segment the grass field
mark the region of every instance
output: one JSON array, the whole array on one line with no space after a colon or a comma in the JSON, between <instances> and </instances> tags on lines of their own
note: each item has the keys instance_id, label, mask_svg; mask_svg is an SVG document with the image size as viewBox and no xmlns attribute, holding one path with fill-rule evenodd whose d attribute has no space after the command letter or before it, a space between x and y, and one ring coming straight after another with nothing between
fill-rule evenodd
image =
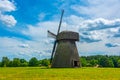
<instances>
[{"instance_id":1,"label":"grass field","mask_svg":"<svg viewBox=\"0 0 120 80\"><path fill-rule=\"evenodd\" d=\"M120 68L66 68L50 69L52 68L48 69L36 67L18 67L16 68L0 68L0 80L120 80Z\"/></svg>"}]
</instances>

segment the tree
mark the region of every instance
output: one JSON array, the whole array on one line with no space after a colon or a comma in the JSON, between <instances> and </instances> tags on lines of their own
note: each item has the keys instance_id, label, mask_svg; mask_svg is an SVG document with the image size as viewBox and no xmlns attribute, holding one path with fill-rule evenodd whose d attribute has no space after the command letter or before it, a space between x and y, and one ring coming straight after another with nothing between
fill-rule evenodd
<instances>
[{"instance_id":1,"label":"tree","mask_svg":"<svg viewBox=\"0 0 120 80\"><path fill-rule=\"evenodd\" d=\"M111 59L113 61L114 67L118 67L118 61L120 57L118 56L110 56L109 59Z\"/></svg>"},{"instance_id":2,"label":"tree","mask_svg":"<svg viewBox=\"0 0 120 80\"><path fill-rule=\"evenodd\" d=\"M46 59L41 60L39 61L41 66L49 66L50 64L50 60Z\"/></svg>"},{"instance_id":3,"label":"tree","mask_svg":"<svg viewBox=\"0 0 120 80\"><path fill-rule=\"evenodd\" d=\"M102 57L99 62L100 64L100 66L105 67L114 67L113 61L107 57Z\"/></svg>"},{"instance_id":4,"label":"tree","mask_svg":"<svg viewBox=\"0 0 120 80\"><path fill-rule=\"evenodd\" d=\"M113 61L111 60L109 60L109 67L114 67Z\"/></svg>"},{"instance_id":5,"label":"tree","mask_svg":"<svg viewBox=\"0 0 120 80\"><path fill-rule=\"evenodd\" d=\"M13 67L13 61L10 61L8 65L8 67Z\"/></svg>"},{"instance_id":6,"label":"tree","mask_svg":"<svg viewBox=\"0 0 120 80\"><path fill-rule=\"evenodd\" d=\"M37 59L37 58L34 57L30 59L29 62L29 66L34 66L34 67L39 65L39 63Z\"/></svg>"},{"instance_id":7,"label":"tree","mask_svg":"<svg viewBox=\"0 0 120 80\"><path fill-rule=\"evenodd\" d=\"M81 57L80 60L82 67L86 67L87 65L87 59L86 61L85 57Z\"/></svg>"},{"instance_id":8,"label":"tree","mask_svg":"<svg viewBox=\"0 0 120 80\"><path fill-rule=\"evenodd\" d=\"M25 59L20 59L20 63L22 63L27 62Z\"/></svg>"},{"instance_id":9,"label":"tree","mask_svg":"<svg viewBox=\"0 0 120 80\"><path fill-rule=\"evenodd\" d=\"M2 63L0 61L0 67L2 67Z\"/></svg>"},{"instance_id":10,"label":"tree","mask_svg":"<svg viewBox=\"0 0 120 80\"><path fill-rule=\"evenodd\" d=\"M18 58L14 58L13 61L12 65L13 63L13 67L19 67L20 65L20 59Z\"/></svg>"},{"instance_id":11,"label":"tree","mask_svg":"<svg viewBox=\"0 0 120 80\"><path fill-rule=\"evenodd\" d=\"M120 67L120 58L117 62L117 66Z\"/></svg>"},{"instance_id":12,"label":"tree","mask_svg":"<svg viewBox=\"0 0 120 80\"><path fill-rule=\"evenodd\" d=\"M90 63L93 67L94 66L98 65L98 60L92 59L91 61L90 59Z\"/></svg>"},{"instance_id":13,"label":"tree","mask_svg":"<svg viewBox=\"0 0 120 80\"><path fill-rule=\"evenodd\" d=\"M24 59L20 59L20 65L21 67L25 67L28 66L28 62Z\"/></svg>"},{"instance_id":14,"label":"tree","mask_svg":"<svg viewBox=\"0 0 120 80\"><path fill-rule=\"evenodd\" d=\"M3 67L7 67L9 63L10 60L6 57L3 57L2 59L1 66Z\"/></svg>"}]
</instances>

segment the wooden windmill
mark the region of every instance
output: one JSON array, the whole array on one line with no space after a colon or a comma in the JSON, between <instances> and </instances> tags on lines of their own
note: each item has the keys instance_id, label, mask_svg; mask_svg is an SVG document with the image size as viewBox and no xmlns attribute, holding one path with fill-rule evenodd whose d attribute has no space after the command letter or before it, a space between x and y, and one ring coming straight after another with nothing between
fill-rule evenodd
<instances>
[{"instance_id":1,"label":"wooden windmill","mask_svg":"<svg viewBox=\"0 0 120 80\"><path fill-rule=\"evenodd\" d=\"M80 67L80 62L77 48L75 42L75 41L79 41L79 34L75 32L69 31L64 31L60 32L61 22L62 24L62 19L64 11L64 9L62 12L60 21L58 31L56 36L54 33L53 33L49 31L48 30L48 34L55 38L55 40L53 48L51 58L51 62L50 60L51 64L51 67L54 68L60 68L64 67L62 68L76 67Z\"/></svg>"}]
</instances>

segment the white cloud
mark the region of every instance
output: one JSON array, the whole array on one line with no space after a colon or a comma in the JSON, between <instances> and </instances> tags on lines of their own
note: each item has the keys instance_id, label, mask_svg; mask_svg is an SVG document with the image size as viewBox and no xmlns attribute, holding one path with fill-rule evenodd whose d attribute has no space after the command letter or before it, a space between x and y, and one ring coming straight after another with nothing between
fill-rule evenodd
<instances>
[{"instance_id":1,"label":"white cloud","mask_svg":"<svg viewBox=\"0 0 120 80\"><path fill-rule=\"evenodd\" d=\"M115 34L119 33L119 30L120 30L120 19L113 19L113 20L104 19L105 18L91 19L91 20L87 20L82 18L74 15L71 15L72 16L66 17L64 18L63 23L62 22L61 31L63 31L63 30L71 30L71 31L76 31L76 32L79 32L80 35L80 38L83 37L84 39L79 41L82 42L83 41L84 43L79 43L79 47L78 48L81 48L79 50L80 53L82 51L82 53L89 53L89 52L92 54L99 52L98 54L100 54L100 51L101 53L108 53L109 54L112 55L113 53L118 54L119 53L119 47L116 48L115 47L110 49L105 46L106 43L119 43L120 38L118 38L117 39L114 37ZM58 22L55 21L45 21L45 22L41 22L34 26L31 25L29 25L27 30L23 31L23 34L25 34L31 36L33 38L33 40L35 40L35 43L37 40L38 42L43 43L41 45L46 45L47 44L46 48L47 47L47 50L50 50L51 51L52 50L52 46L54 46L52 45L53 41L50 40L50 38L47 38L47 30L50 30L52 32L56 33L57 31ZM49 49L48 45L51 46ZM43 46L41 48L44 49ZM93 52L93 51L96 51L96 52ZM88 49L88 50L85 50Z\"/></svg>"},{"instance_id":2,"label":"white cloud","mask_svg":"<svg viewBox=\"0 0 120 80\"><path fill-rule=\"evenodd\" d=\"M39 15L39 19L40 21L44 19L46 15L45 13L40 13Z\"/></svg>"},{"instance_id":3,"label":"white cloud","mask_svg":"<svg viewBox=\"0 0 120 80\"><path fill-rule=\"evenodd\" d=\"M86 15L92 18L97 18L102 17L103 18L112 19L119 18L120 16L120 10L119 12L120 7L119 4L120 6L120 1L118 0L98 0L90 1L92 0L87 0L86 4L87 2L88 4L84 6L76 4L75 5L71 5L71 9L72 9L81 14Z\"/></svg>"},{"instance_id":4,"label":"white cloud","mask_svg":"<svg viewBox=\"0 0 120 80\"><path fill-rule=\"evenodd\" d=\"M20 44L19 47L24 48L29 48L29 45L27 44Z\"/></svg>"},{"instance_id":5,"label":"white cloud","mask_svg":"<svg viewBox=\"0 0 120 80\"><path fill-rule=\"evenodd\" d=\"M13 2L11 2L8 0L1 0L0 3L0 20L1 22L9 27L15 26L15 25L17 22L13 16L11 15L6 15L5 12L9 12L17 10L16 9L16 8Z\"/></svg>"},{"instance_id":6,"label":"white cloud","mask_svg":"<svg viewBox=\"0 0 120 80\"><path fill-rule=\"evenodd\" d=\"M114 26L119 27L120 23L120 19L116 19L110 20L102 18L95 18L97 19L92 19L84 21L84 25L87 25L87 26L90 25L91 27L96 29L96 28L99 24L99 29L102 28L100 29L105 28L107 28L114 27ZM101 26L104 25L106 26ZM86 24L86 23L87 23L88 24ZM117 26L117 25L118 25L119 26Z\"/></svg>"},{"instance_id":7,"label":"white cloud","mask_svg":"<svg viewBox=\"0 0 120 80\"><path fill-rule=\"evenodd\" d=\"M10 37L12 38L6 37L0 37L0 45L1 43L0 48L0 53L1 51L0 56L0 58L4 56L6 56L14 58L14 57L25 58L30 59L32 57L37 57L39 59L45 58L46 56L46 58L50 57L50 53L51 54L49 50L52 49L49 47L53 44L47 45L48 43L45 45L45 41L44 40L42 41L27 41L21 40L17 38L14 38Z\"/></svg>"},{"instance_id":8,"label":"white cloud","mask_svg":"<svg viewBox=\"0 0 120 80\"><path fill-rule=\"evenodd\" d=\"M16 8L14 4L8 0L0 0L0 12L8 12L15 11Z\"/></svg>"},{"instance_id":9,"label":"white cloud","mask_svg":"<svg viewBox=\"0 0 120 80\"><path fill-rule=\"evenodd\" d=\"M108 48L115 47L119 47L120 45L119 43L106 43L105 46L110 47Z\"/></svg>"},{"instance_id":10,"label":"white cloud","mask_svg":"<svg viewBox=\"0 0 120 80\"><path fill-rule=\"evenodd\" d=\"M72 15L70 16L65 18L65 20L69 25L73 25L71 24L76 25L74 24L78 25L85 20L84 19L84 18L76 16L77 15Z\"/></svg>"},{"instance_id":11,"label":"white cloud","mask_svg":"<svg viewBox=\"0 0 120 80\"><path fill-rule=\"evenodd\" d=\"M46 38L47 36L47 31L49 30L54 33L56 34L58 27L58 22L54 21L47 21L45 22L41 22L34 26L30 25L28 25L28 29L27 29L21 32L24 34L29 36L33 38L33 40L38 40L42 38Z\"/></svg>"},{"instance_id":12,"label":"white cloud","mask_svg":"<svg viewBox=\"0 0 120 80\"><path fill-rule=\"evenodd\" d=\"M97 41L95 40L100 41L101 40L106 41L107 38L112 38L115 34L119 33L120 27L120 19L108 20L103 18L99 18L97 19L85 20L80 23L79 25L79 29L80 33L83 38L92 40L92 41L94 40Z\"/></svg>"},{"instance_id":13,"label":"white cloud","mask_svg":"<svg viewBox=\"0 0 120 80\"><path fill-rule=\"evenodd\" d=\"M78 45L78 50L81 56L82 55L86 56L89 55L119 55L120 53L119 48L120 50L120 46L116 47L113 47L109 48L105 46L106 42L102 41L99 42L89 43L90 44L86 43L80 43L76 44ZM120 39L119 38L119 40L120 40Z\"/></svg>"},{"instance_id":14,"label":"white cloud","mask_svg":"<svg viewBox=\"0 0 120 80\"><path fill-rule=\"evenodd\" d=\"M17 22L13 16L11 15L6 15L0 14L0 21L3 21L1 22L9 27L15 26L15 25Z\"/></svg>"}]
</instances>

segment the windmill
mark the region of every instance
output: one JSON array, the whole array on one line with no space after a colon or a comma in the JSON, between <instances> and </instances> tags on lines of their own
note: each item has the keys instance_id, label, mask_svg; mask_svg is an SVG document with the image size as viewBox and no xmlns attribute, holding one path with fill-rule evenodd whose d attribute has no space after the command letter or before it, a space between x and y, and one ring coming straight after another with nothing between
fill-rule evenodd
<instances>
[{"instance_id":1,"label":"windmill","mask_svg":"<svg viewBox=\"0 0 120 80\"><path fill-rule=\"evenodd\" d=\"M62 24L62 19L64 12L64 10L62 10L62 12L59 25L58 30L56 35L53 33L49 31L48 30L48 35L54 38L55 38L55 40L52 52L51 58L50 60L52 69L53 68L57 68L58 66L58 68L63 67L63 68L67 67L65 68L70 67L80 67L79 55L78 54L77 48L75 42L75 41L79 41L79 34L76 32L68 31L64 31L60 32L61 22Z\"/></svg>"}]
</instances>

